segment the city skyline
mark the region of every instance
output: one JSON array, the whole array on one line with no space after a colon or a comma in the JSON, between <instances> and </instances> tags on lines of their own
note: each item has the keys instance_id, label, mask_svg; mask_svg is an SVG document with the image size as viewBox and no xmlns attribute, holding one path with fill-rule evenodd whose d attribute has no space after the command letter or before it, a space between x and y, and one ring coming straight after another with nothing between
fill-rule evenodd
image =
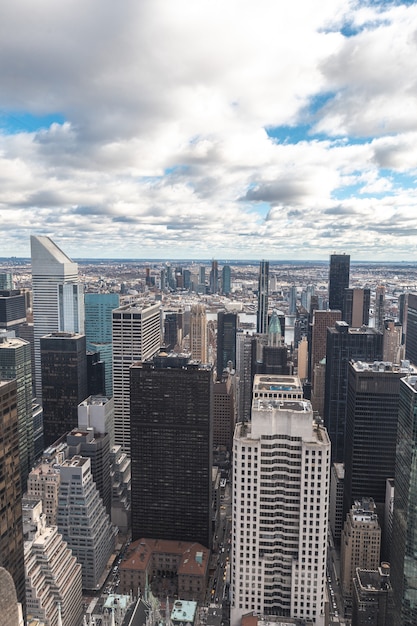
<instances>
[{"instance_id":1,"label":"city skyline","mask_svg":"<svg viewBox=\"0 0 417 626\"><path fill-rule=\"evenodd\" d=\"M19 0L2 10L0 128L2 256L29 257L29 235L46 235L59 242L71 258L101 258L110 245L112 259L201 258L326 260L330 251L349 253L356 261L417 261L415 209L417 69L415 65L417 6L409 2L320 2L254 3L230 1L226 6L203 0L196 6L181 0L167 4L161 1L115 4L72 2L59 7Z\"/></svg>"}]
</instances>

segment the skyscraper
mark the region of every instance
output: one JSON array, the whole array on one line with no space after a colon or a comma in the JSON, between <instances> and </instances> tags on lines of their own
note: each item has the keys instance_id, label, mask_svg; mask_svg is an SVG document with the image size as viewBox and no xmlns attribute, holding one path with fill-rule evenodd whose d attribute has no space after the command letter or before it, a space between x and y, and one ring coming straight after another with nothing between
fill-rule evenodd
<instances>
[{"instance_id":1,"label":"skyscraper","mask_svg":"<svg viewBox=\"0 0 417 626\"><path fill-rule=\"evenodd\" d=\"M34 367L36 393L41 401L42 382L41 377L40 338L52 332L63 331L84 333L84 312L82 290L78 283L78 265L71 260L49 237L41 236L31 236L32 285L33 297L34 343L35 362ZM66 326L67 322L70 327Z\"/></svg>"},{"instance_id":2,"label":"skyscraper","mask_svg":"<svg viewBox=\"0 0 417 626\"><path fill-rule=\"evenodd\" d=\"M113 387L114 411L114 440L117 445L121 445L124 452L130 455L130 377L129 368L133 362L147 359L154 355L159 349L161 344L161 312L159 304L134 303L119 307L113 311Z\"/></svg>"},{"instance_id":3,"label":"skyscraper","mask_svg":"<svg viewBox=\"0 0 417 626\"><path fill-rule=\"evenodd\" d=\"M211 365L190 362L187 357L175 355L161 356L131 366L131 408L132 512L132 540L143 538L168 539L182 541L194 541L211 548L211 522L212 512L211 489L213 400L213 374Z\"/></svg>"},{"instance_id":4,"label":"skyscraper","mask_svg":"<svg viewBox=\"0 0 417 626\"><path fill-rule=\"evenodd\" d=\"M11 337L0 337L0 380L16 379L17 389L17 401L19 440L19 448L20 468L22 491L26 490L27 477L35 459L34 440L34 430L32 406L32 384L31 351L30 344L22 339Z\"/></svg>"},{"instance_id":5,"label":"skyscraper","mask_svg":"<svg viewBox=\"0 0 417 626\"><path fill-rule=\"evenodd\" d=\"M363 325L368 326L369 322L370 294L370 289L348 288L344 290L343 303L343 320L347 322L350 326L358 328Z\"/></svg>"},{"instance_id":6,"label":"skyscraper","mask_svg":"<svg viewBox=\"0 0 417 626\"><path fill-rule=\"evenodd\" d=\"M231 269L229 265L224 265L222 269L222 293L225 295L229 295L231 291Z\"/></svg>"},{"instance_id":7,"label":"skyscraper","mask_svg":"<svg viewBox=\"0 0 417 626\"><path fill-rule=\"evenodd\" d=\"M231 362L233 370L236 366L236 345L237 323L237 314L232 312L227 312L219 311L217 317L217 380L221 380L223 371L227 368L229 361Z\"/></svg>"},{"instance_id":8,"label":"skyscraper","mask_svg":"<svg viewBox=\"0 0 417 626\"><path fill-rule=\"evenodd\" d=\"M385 307L385 293L386 291L385 286L376 286L375 303L375 327L379 330L384 331Z\"/></svg>"},{"instance_id":9,"label":"skyscraper","mask_svg":"<svg viewBox=\"0 0 417 626\"><path fill-rule=\"evenodd\" d=\"M206 363L208 359L207 353L208 351L207 320L206 311L204 305L200 304L192 305L190 319L190 351L193 359Z\"/></svg>"},{"instance_id":10,"label":"skyscraper","mask_svg":"<svg viewBox=\"0 0 417 626\"><path fill-rule=\"evenodd\" d=\"M268 305L269 283L269 262L264 260L260 262L258 284L258 299L257 322L257 333L265 334L268 330Z\"/></svg>"},{"instance_id":11,"label":"skyscraper","mask_svg":"<svg viewBox=\"0 0 417 626\"><path fill-rule=\"evenodd\" d=\"M0 566L4 567L12 576L16 589L17 596L25 614L25 581L23 527L22 522L22 498L19 461L19 434L17 404L16 380L4 381L0 380L0 409L1 413L0 428L0 489L2 496L0 500Z\"/></svg>"},{"instance_id":12,"label":"skyscraper","mask_svg":"<svg viewBox=\"0 0 417 626\"><path fill-rule=\"evenodd\" d=\"M14 330L17 332L20 325L26 322L26 299L24 294L19 290L0 290L0 328L8 330Z\"/></svg>"},{"instance_id":13,"label":"skyscraper","mask_svg":"<svg viewBox=\"0 0 417 626\"><path fill-rule=\"evenodd\" d=\"M78 425L78 404L88 397L87 376L87 361L85 335L57 332L41 338L40 342L42 363L42 395L43 399L44 443L45 447L51 445L59 438Z\"/></svg>"},{"instance_id":14,"label":"skyscraper","mask_svg":"<svg viewBox=\"0 0 417 626\"><path fill-rule=\"evenodd\" d=\"M214 294L218 293L219 282L218 265L218 261L216 260L212 260L212 262L210 274L210 293Z\"/></svg>"},{"instance_id":15,"label":"skyscraper","mask_svg":"<svg viewBox=\"0 0 417 626\"><path fill-rule=\"evenodd\" d=\"M233 446L233 484L231 606L231 625L237 626L244 614L254 611L261 614L303 619L319 626L325 625L325 591L328 508L328 479L330 456L330 443L325 429L314 421L311 404L303 399L301 383L296 376L255 376L251 423L237 423Z\"/></svg>"},{"instance_id":16,"label":"skyscraper","mask_svg":"<svg viewBox=\"0 0 417 626\"><path fill-rule=\"evenodd\" d=\"M311 379L313 390L314 388L314 367L319 364L326 355L327 328L334 327L336 321L342 320L342 315L341 310L315 310L312 314L312 324L310 329L311 333L310 352L309 361L310 359L310 381Z\"/></svg>"},{"instance_id":17,"label":"skyscraper","mask_svg":"<svg viewBox=\"0 0 417 626\"><path fill-rule=\"evenodd\" d=\"M327 328L326 364L324 410L324 419L332 445L332 462L344 462L344 456L348 367L349 361L353 359L368 362L381 361L383 348L383 334L370 327L350 328L345 321L335 322L335 328Z\"/></svg>"},{"instance_id":18,"label":"skyscraper","mask_svg":"<svg viewBox=\"0 0 417 626\"><path fill-rule=\"evenodd\" d=\"M407 309L406 322L405 326L406 328L405 335L406 333L405 344L405 355L406 359L410 360L413 364L417 365L417 294L409 293L407 299Z\"/></svg>"},{"instance_id":19,"label":"skyscraper","mask_svg":"<svg viewBox=\"0 0 417 626\"><path fill-rule=\"evenodd\" d=\"M330 256L329 279L329 308L335 310L343 311L343 306L344 290L349 287L350 263L350 255L342 254L333 254Z\"/></svg>"},{"instance_id":20,"label":"skyscraper","mask_svg":"<svg viewBox=\"0 0 417 626\"><path fill-rule=\"evenodd\" d=\"M344 505L344 518L355 501L370 496L375 502L376 510L382 525L386 490L386 480L394 476L395 466L396 444L400 379L410 373L410 368L383 362L365 363L358 361L350 361L348 376L345 457Z\"/></svg>"},{"instance_id":21,"label":"skyscraper","mask_svg":"<svg viewBox=\"0 0 417 626\"><path fill-rule=\"evenodd\" d=\"M119 307L119 295L112 293L86 293L84 297L85 299L85 330L87 351L100 352L100 359L105 363L105 393L112 396L112 379L113 375L112 366L113 355L112 350L112 311Z\"/></svg>"},{"instance_id":22,"label":"skyscraper","mask_svg":"<svg viewBox=\"0 0 417 626\"><path fill-rule=\"evenodd\" d=\"M396 457L394 509L392 543L390 558L392 569L391 583L394 591L395 613L392 624L396 626L414 626L417 622L417 600L416 589L417 569L417 483L416 479L417 473L417 375L410 375L400 380L400 392Z\"/></svg>"}]
</instances>

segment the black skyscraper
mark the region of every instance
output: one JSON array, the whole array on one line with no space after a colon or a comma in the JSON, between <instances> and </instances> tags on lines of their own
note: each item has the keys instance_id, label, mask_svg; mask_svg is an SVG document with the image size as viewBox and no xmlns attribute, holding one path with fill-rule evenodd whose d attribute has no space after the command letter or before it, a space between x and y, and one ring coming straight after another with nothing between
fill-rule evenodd
<instances>
[{"instance_id":1,"label":"black skyscraper","mask_svg":"<svg viewBox=\"0 0 417 626\"><path fill-rule=\"evenodd\" d=\"M269 261L261 261L260 263L258 285L258 300L257 323L257 333L266 334L268 331L268 305L269 283Z\"/></svg>"},{"instance_id":2,"label":"black skyscraper","mask_svg":"<svg viewBox=\"0 0 417 626\"><path fill-rule=\"evenodd\" d=\"M223 371L227 366L229 361L232 361L232 366L235 370L236 364L236 344L237 322L237 314L235 313L218 312L217 325L217 380L221 380Z\"/></svg>"},{"instance_id":3,"label":"black skyscraper","mask_svg":"<svg viewBox=\"0 0 417 626\"><path fill-rule=\"evenodd\" d=\"M348 369L349 361L353 359L370 362L382 360L383 350L383 334L373 328L365 327L358 329L350 328L345 321L335 322L335 328L327 328L326 364L324 410L325 424L331 440L332 448L332 462L344 462L345 431Z\"/></svg>"},{"instance_id":4,"label":"black skyscraper","mask_svg":"<svg viewBox=\"0 0 417 626\"><path fill-rule=\"evenodd\" d=\"M210 366L188 361L188 357L171 355L167 356L160 355L142 363L132 364L130 382L131 482L132 539L149 538L199 542L208 548L211 544L211 488L213 401L213 372Z\"/></svg>"},{"instance_id":5,"label":"black skyscraper","mask_svg":"<svg viewBox=\"0 0 417 626\"><path fill-rule=\"evenodd\" d=\"M407 296L407 305L406 328L406 334L405 343L406 349L405 353L406 359L410 360L415 365L417 365L417 294L408 293Z\"/></svg>"},{"instance_id":6,"label":"black skyscraper","mask_svg":"<svg viewBox=\"0 0 417 626\"><path fill-rule=\"evenodd\" d=\"M44 436L45 447L51 445L59 438L78 425L78 404L88 397L86 341L85 335L71 333L57 332L40 338L41 356L42 388L43 408Z\"/></svg>"},{"instance_id":7,"label":"black skyscraper","mask_svg":"<svg viewBox=\"0 0 417 626\"><path fill-rule=\"evenodd\" d=\"M409 369L387 363L376 362L369 364L353 360L349 365L348 374L344 491L344 519L355 500L370 496L375 502L379 519L383 522L386 485L387 478L394 477L395 469L396 443L400 380L409 373Z\"/></svg>"},{"instance_id":8,"label":"black skyscraper","mask_svg":"<svg viewBox=\"0 0 417 626\"><path fill-rule=\"evenodd\" d=\"M349 287L350 259L350 255L340 255L334 254L330 256L329 281L329 309L342 311L343 309L344 290Z\"/></svg>"}]
</instances>

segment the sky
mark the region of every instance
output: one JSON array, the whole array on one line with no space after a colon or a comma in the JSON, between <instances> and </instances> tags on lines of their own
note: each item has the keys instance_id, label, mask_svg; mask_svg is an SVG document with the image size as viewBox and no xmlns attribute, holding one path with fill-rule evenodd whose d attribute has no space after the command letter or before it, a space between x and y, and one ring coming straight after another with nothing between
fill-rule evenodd
<instances>
[{"instance_id":1,"label":"sky","mask_svg":"<svg viewBox=\"0 0 417 626\"><path fill-rule=\"evenodd\" d=\"M30 234L50 236L71 258L263 259L326 260L332 252L349 253L352 260L417 261L417 3L331 0L88 0L14 0L0 5L0 256L30 257Z\"/></svg>"}]
</instances>

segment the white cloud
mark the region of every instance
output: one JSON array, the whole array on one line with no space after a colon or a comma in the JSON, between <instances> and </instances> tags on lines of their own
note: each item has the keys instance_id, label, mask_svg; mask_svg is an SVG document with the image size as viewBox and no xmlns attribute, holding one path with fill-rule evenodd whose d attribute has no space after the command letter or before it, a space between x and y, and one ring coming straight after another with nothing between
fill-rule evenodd
<instances>
[{"instance_id":1,"label":"white cloud","mask_svg":"<svg viewBox=\"0 0 417 626\"><path fill-rule=\"evenodd\" d=\"M343 0L277 2L160 0L89 1L16 0L0 8L0 120L9 127L15 122L19 131L11 135L6 127L0 137L0 219L3 233L1 255L29 253L29 233L49 233L72 256L100 256L110 247L113 256L179 256L244 258L325 257L336 244L360 259L388 255L397 246L414 250L412 218L416 208L414 185L416 162L417 10L415 6L366 6ZM23 114L39 115L60 114L66 121L40 129ZM272 140L265 130L285 126L289 141ZM348 25L354 34L347 38L340 29Z\"/></svg>"}]
</instances>

